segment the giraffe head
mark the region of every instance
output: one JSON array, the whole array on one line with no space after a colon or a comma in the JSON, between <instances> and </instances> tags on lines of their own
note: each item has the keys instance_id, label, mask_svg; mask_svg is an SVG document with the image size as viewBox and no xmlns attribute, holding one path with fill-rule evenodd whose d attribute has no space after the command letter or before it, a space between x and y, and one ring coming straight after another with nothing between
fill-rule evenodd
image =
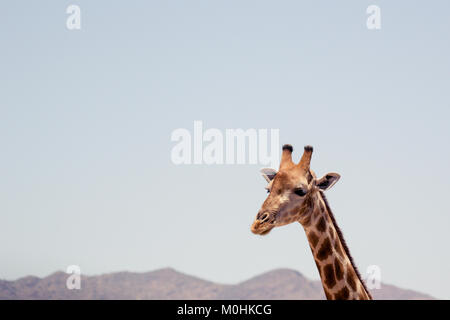
<instances>
[{"instance_id":1,"label":"giraffe head","mask_svg":"<svg viewBox=\"0 0 450 320\"><path fill-rule=\"evenodd\" d=\"M310 170L310 162L313 150L312 146L305 146L303 155L301 159L297 164L292 161L292 153L293 149L291 145L284 145L279 170L269 169L262 169L261 171L268 184L266 188L269 194L258 213L251 227L251 231L256 234L264 235L270 232L273 228L281 226L297 221L301 223L304 217L310 213L313 203L314 194L318 192L327 190L333 186L340 178L339 174L335 173L329 173L320 179L316 179L314 172Z\"/></svg>"}]
</instances>

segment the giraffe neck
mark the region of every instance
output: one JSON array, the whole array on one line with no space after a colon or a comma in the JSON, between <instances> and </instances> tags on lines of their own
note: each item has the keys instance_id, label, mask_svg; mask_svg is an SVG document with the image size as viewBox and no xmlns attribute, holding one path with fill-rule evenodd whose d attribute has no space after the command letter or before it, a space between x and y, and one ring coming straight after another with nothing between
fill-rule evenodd
<instances>
[{"instance_id":1,"label":"giraffe neck","mask_svg":"<svg viewBox=\"0 0 450 320\"><path fill-rule=\"evenodd\" d=\"M371 299L370 294L364 285L354 264L341 233L336 224L323 194L319 192L311 196L310 202L311 206L309 211L300 222L304 228L320 275L325 294L328 300L345 299L356 299L367 300Z\"/></svg>"}]
</instances>

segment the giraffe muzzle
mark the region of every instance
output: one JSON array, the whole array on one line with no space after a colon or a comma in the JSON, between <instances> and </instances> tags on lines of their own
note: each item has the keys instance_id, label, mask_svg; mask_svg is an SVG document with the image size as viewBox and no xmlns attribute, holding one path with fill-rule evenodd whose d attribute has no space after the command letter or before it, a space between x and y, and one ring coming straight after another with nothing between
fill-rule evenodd
<instances>
[{"instance_id":1,"label":"giraffe muzzle","mask_svg":"<svg viewBox=\"0 0 450 320\"><path fill-rule=\"evenodd\" d=\"M267 234L274 226L273 221L273 218L271 222L271 215L267 212L259 212L256 218L251 227L251 232L258 235L263 235Z\"/></svg>"}]
</instances>

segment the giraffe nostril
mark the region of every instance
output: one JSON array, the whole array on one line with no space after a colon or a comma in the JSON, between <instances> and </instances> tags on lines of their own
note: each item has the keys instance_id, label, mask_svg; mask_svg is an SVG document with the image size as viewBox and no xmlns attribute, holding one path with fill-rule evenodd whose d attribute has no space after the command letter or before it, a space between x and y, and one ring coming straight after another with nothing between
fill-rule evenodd
<instances>
[{"instance_id":1,"label":"giraffe nostril","mask_svg":"<svg viewBox=\"0 0 450 320\"><path fill-rule=\"evenodd\" d=\"M266 213L264 213L257 219L263 222L266 222L268 219L268 214Z\"/></svg>"}]
</instances>

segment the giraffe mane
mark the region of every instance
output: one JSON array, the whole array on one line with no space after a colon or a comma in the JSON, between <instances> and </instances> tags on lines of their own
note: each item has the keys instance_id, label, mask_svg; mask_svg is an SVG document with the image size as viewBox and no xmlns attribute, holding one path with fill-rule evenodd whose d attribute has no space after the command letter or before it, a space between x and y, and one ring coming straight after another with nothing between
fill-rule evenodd
<instances>
[{"instance_id":1,"label":"giraffe mane","mask_svg":"<svg viewBox=\"0 0 450 320\"><path fill-rule=\"evenodd\" d=\"M346 254L347 255L354 270L359 280L363 286L368 295L370 299L373 299L364 282L360 274L358 269L355 264L345 240L343 234L341 230L337 224L334 216L327 199L323 191L319 191L321 196L324 201L327 210L338 236Z\"/></svg>"}]
</instances>

